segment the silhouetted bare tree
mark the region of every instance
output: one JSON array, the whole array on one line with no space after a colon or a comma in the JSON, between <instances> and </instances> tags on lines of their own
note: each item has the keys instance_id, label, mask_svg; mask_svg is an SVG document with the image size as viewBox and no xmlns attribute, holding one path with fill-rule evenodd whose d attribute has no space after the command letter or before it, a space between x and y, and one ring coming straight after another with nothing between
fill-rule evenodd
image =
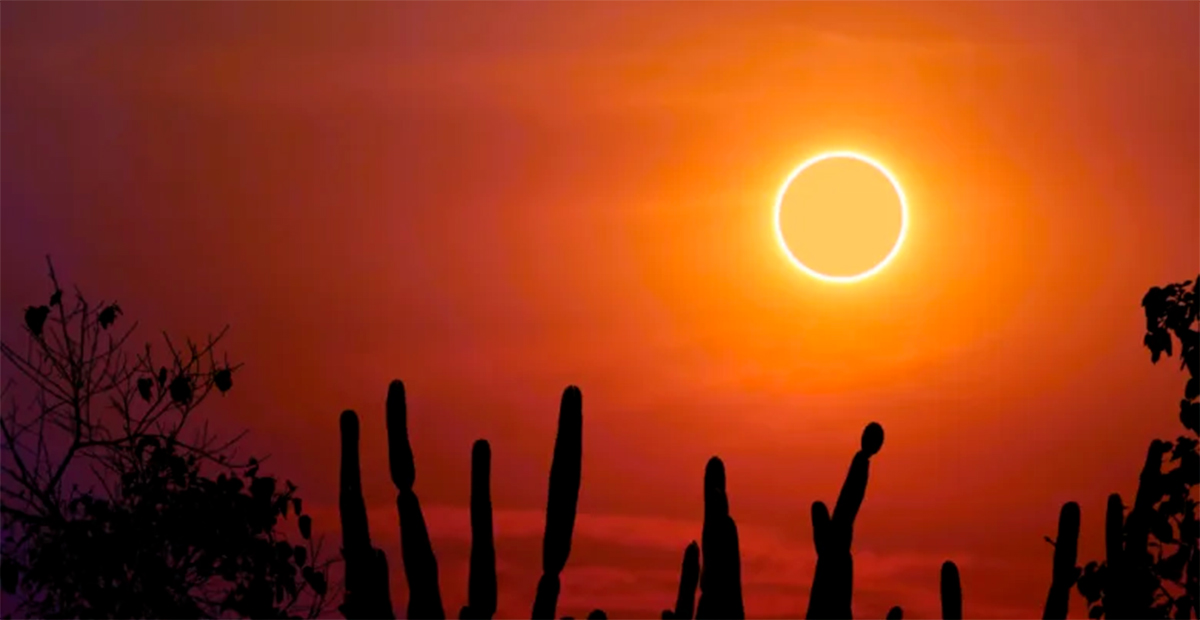
<instances>
[{"instance_id":1,"label":"silhouetted bare tree","mask_svg":"<svg viewBox=\"0 0 1200 620\"><path fill-rule=\"evenodd\" d=\"M311 536L311 523L291 482L281 490L273 477L259 475L256 459L237 462L233 439L221 442L202 425L190 424L199 405L214 392L230 391L237 366L215 359L214 350L224 332L200 345L189 341L180 349L165 337L166 359L160 364L149 346L131 356L126 347L137 326L119 328L121 309L116 303L91 303L78 291L67 301L51 266L49 303L25 309L26 346L0 345L4 360L24 381L6 383L0 429L4 447L0 512L4 518L2 583L20 603L11 613L35 617L118 617L159 618L316 616L327 598L325 565ZM299 539L290 542L277 525L290 511L298 516Z\"/></svg>"}]
</instances>

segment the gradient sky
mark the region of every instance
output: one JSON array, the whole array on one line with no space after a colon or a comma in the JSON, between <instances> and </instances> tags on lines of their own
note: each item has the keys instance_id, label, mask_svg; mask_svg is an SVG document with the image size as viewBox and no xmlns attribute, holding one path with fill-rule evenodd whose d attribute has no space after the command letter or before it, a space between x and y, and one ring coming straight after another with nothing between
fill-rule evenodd
<instances>
[{"instance_id":1,"label":"gradient sky","mask_svg":"<svg viewBox=\"0 0 1200 620\"><path fill-rule=\"evenodd\" d=\"M244 450L271 454L273 470L297 482L320 530L336 532L337 413L351 407L364 416L364 479L375 539L399 567L398 536L384 443L383 402L389 378L407 381L420 493L434 540L448 610L466 599L469 446L479 436L492 441L502 617L528 614L536 587L547 476L560 391L575 382L584 393L584 478L575 543L564 578L560 615L654 616L673 603L683 548L700 534L704 461L716 453L727 463L732 511L741 529L746 608L751 617L803 614L813 567L809 504L834 500L865 423L877 419L887 432L856 529L856 613L879 616L896 603L912 618L936 615L940 563L954 558L963 574L965 614L989 618L1039 615L1052 570L1049 544L1061 502L1076 499L1084 510L1080 560L1100 557L1105 494L1131 494L1150 439L1177 435L1176 405L1185 379L1174 362L1152 366L1142 344L1141 296L1148 287L1195 276L1200 252L1200 3L985 3L4 3L2 24L2 315L5 340L16 338L20 310L48 294L42 257L52 253L60 275L96 297L116 298L151 340L158 329L196 336L232 324L227 350L246 364L229 396L205 408L222 429L251 428ZM789 264L772 237L771 207L779 185L795 165L824 150L856 150L884 162L904 185L912 215L906 246L881 275L851 287L813 281ZM401 572L392 570L398 611L406 599Z\"/></svg>"}]
</instances>

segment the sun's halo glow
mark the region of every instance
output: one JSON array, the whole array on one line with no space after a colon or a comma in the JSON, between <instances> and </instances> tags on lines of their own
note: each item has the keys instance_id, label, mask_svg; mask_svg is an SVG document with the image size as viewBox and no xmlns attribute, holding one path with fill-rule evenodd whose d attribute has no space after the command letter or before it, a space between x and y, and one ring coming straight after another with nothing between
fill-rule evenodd
<instances>
[{"instance_id":1,"label":"sun's halo glow","mask_svg":"<svg viewBox=\"0 0 1200 620\"><path fill-rule=\"evenodd\" d=\"M791 263L806 274L820 280L833 283L852 283L864 280L878 273L892 261L902 247L907 231L909 218L907 200L899 182L894 175L875 159L850 151L829 151L808 159L795 168L781 186L775 200L773 218L775 234L780 248ZM843 159L866 164L885 178L896 198L892 202L892 217L895 217L895 205L898 200L899 212L898 232L894 232L895 239L887 253L871 267L860 272L847 275L836 275L823 272L807 264L796 256L797 252L790 247L784 232L783 220L785 199L795 180L804 172L817 164L836 159Z\"/></svg>"}]
</instances>

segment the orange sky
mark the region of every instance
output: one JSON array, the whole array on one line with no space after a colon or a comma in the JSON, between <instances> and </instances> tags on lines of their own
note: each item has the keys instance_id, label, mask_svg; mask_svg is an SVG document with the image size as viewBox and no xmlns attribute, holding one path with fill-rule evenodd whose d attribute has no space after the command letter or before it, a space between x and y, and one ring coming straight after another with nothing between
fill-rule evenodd
<instances>
[{"instance_id":1,"label":"orange sky","mask_svg":"<svg viewBox=\"0 0 1200 620\"><path fill-rule=\"evenodd\" d=\"M585 458L576 541L564 578L560 613L581 616L597 605L614 617L653 616L673 602L683 548L700 533L704 460L716 453L727 463L732 511L741 528L746 608L751 617L803 614L813 563L808 505L835 497L865 422L878 419L888 432L856 527L856 614L881 616L894 603L916 618L935 615L940 562L951 557L961 566L967 616L1010 617L1039 614L1049 584L1052 534L1061 502L1076 499L1084 510L1080 560L1100 557L1105 494L1131 493L1149 440L1176 435L1175 407L1184 381L1174 362L1152 367L1141 345L1140 297L1148 287L1196 275L1200 224L1200 3L808 3L52 3L4 4L2 43L2 313L7 341L24 306L46 294L41 257L53 253L62 276L120 304L146 326L197 335L232 323L228 349L246 363L232 394L209 411L226 429L251 428L246 449L273 454L273 469L298 483L321 528L336 527L336 415L347 406L363 413L365 484L375 538L399 564L393 493L386 467L382 405L389 378L408 384L418 484L439 559L448 610L466 598L468 456L475 437L492 440L502 617L529 613L539 570L541 526L559 393L570 382L584 389ZM770 209L780 182L806 158L834 148L860 151L885 163L905 187L911 218L905 247L879 276L850 287L812 281L789 264L774 241Z\"/></svg>"}]
</instances>

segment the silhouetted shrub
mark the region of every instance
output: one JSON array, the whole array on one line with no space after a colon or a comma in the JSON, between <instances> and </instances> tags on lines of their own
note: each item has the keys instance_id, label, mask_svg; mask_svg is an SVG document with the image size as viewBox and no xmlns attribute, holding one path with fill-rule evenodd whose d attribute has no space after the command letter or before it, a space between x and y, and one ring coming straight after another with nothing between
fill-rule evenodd
<instances>
[{"instance_id":1,"label":"silhouetted shrub","mask_svg":"<svg viewBox=\"0 0 1200 620\"><path fill-rule=\"evenodd\" d=\"M237 366L215 360L214 350L224 332L200 345L188 341L181 350L166 338L167 360L160 366L149 348L130 356L126 346L137 325L117 331L122 309L115 303L91 304L77 291L69 308L51 267L52 292L48 304L29 308L24 313L28 344L24 351L0 342L3 358L26 382L5 386L5 411L1 419L4 483L0 506L4 521L2 584L19 603L9 614L34 617L184 618L316 616L329 596L326 569L294 485L260 474L257 460L237 461L233 447L239 437L225 442L189 423L208 395L230 391ZM299 535L290 540L280 529L280 519L297 516Z\"/></svg>"}]
</instances>

